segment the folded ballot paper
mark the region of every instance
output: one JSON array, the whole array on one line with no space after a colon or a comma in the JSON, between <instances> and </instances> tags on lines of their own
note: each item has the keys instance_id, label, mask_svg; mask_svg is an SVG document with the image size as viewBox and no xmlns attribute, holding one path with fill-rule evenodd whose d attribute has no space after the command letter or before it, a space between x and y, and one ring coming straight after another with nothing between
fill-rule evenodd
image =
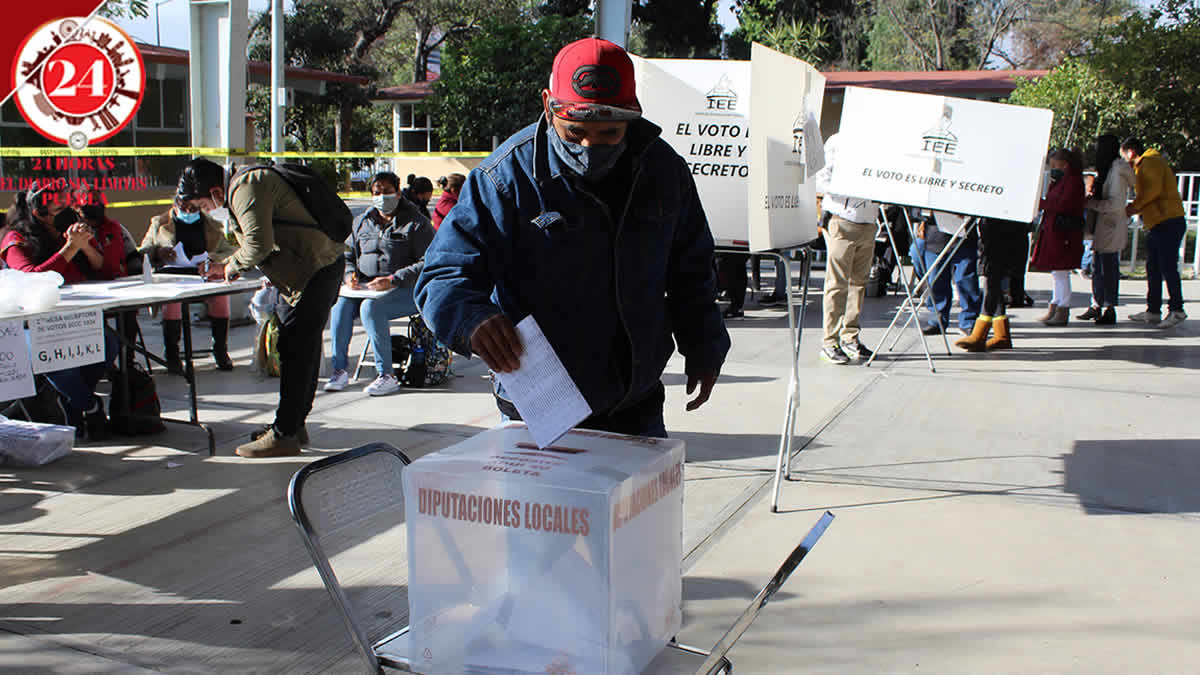
<instances>
[{"instance_id":1,"label":"folded ballot paper","mask_svg":"<svg viewBox=\"0 0 1200 675\"><path fill-rule=\"evenodd\" d=\"M680 629L684 442L676 440L641 438L586 430L572 430L550 446L540 450L523 423L509 423L417 460L404 470L404 487L409 545L409 590L412 670L429 675L478 672L595 675L640 673Z\"/></svg>"}]
</instances>

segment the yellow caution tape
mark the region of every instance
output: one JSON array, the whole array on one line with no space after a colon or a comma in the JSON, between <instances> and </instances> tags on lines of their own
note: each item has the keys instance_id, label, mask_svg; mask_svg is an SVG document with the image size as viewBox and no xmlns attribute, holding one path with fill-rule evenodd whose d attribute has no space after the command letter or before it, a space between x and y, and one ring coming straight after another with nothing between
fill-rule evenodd
<instances>
[{"instance_id":1,"label":"yellow caution tape","mask_svg":"<svg viewBox=\"0 0 1200 675\"><path fill-rule=\"evenodd\" d=\"M168 206L174 204L174 200L169 198L164 199L131 201L109 202L106 208L129 208L145 206ZM369 199L373 194L365 191L354 191L338 193L343 199Z\"/></svg>"},{"instance_id":2,"label":"yellow caution tape","mask_svg":"<svg viewBox=\"0 0 1200 675\"><path fill-rule=\"evenodd\" d=\"M95 147L77 151L66 147L0 147L0 157L12 158L31 157L53 157L70 156L74 157L183 156L229 156L328 159L366 159L389 158L418 159L441 158L483 158L488 156L489 152L286 152L276 153L209 147Z\"/></svg>"}]
</instances>

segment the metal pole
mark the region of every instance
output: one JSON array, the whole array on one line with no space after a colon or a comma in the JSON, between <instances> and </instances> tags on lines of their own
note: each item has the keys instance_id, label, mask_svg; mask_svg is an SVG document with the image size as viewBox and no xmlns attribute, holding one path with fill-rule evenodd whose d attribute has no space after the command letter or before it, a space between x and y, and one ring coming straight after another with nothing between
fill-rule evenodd
<instances>
[{"instance_id":1,"label":"metal pole","mask_svg":"<svg viewBox=\"0 0 1200 675\"><path fill-rule=\"evenodd\" d=\"M284 23L283 0L272 0L271 5L271 152L278 153L284 151L283 128L286 100L284 73Z\"/></svg>"}]
</instances>

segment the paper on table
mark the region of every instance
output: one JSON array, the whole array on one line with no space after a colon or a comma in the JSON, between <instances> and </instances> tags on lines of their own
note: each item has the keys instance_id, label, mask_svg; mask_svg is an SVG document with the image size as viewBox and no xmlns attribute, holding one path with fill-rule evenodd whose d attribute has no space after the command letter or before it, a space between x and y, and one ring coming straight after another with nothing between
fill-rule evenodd
<instances>
[{"instance_id":1,"label":"paper on table","mask_svg":"<svg viewBox=\"0 0 1200 675\"><path fill-rule=\"evenodd\" d=\"M546 448L593 412L544 335L533 316L529 316L516 325L516 329L524 348L518 369L508 373L497 373L501 384L521 415L539 448Z\"/></svg>"},{"instance_id":2,"label":"paper on table","mask_svg":"<svg viewBox=\"0 0 1200 675\"><path fill-rule=\"evenodd\" d=\"M169 264L174 267L198 267L200 264L208 259L208 253L204 251L189 259L184 250L182 242L178 242L173 249L175 257Z\"/></svg>"}]
</instances>

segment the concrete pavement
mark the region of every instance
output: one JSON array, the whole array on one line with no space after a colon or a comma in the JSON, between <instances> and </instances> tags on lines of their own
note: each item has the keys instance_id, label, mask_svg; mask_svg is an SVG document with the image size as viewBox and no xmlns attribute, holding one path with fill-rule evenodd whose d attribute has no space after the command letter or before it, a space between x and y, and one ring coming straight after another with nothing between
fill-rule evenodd
<instances>
[{"instance_id":1,"label":"concrete pavement","mask_svg":"<svg viewBox=\"0 0 1200 675\"><path fill-rule=\"evenodd\" d=\"M1013 352L937 357L938 374L930 374L911 334L870 368L819 363L819 294L809 304L802 361L796 481L784 485L780 514L769 514L766 501L784 408L788 352L784 313L748 304L747 319L729 323L735 345L713 398L701 411L686 414L682 362L673 361L667 373L667 427L689 443L685 491L685 643L713 644L823 509L839 516L824 538L731 655L740 673L926 673L1190 673L1200 661L1200 631L1195 627L1200 585L1189 576L1200 555L1200 446L1195 419L1200 304L1190 305L1196 319L1168 332L1137 326L1044 328L1031 322L1042 308L1015 310ZM88 672L269 673L356 672L360 667L286 511L282 496L292 472L310 460L370 440L386 440L419 457L497 422L482 364L460 361L448 386L372 399L360 393L366 381L340 394L319 394L309 426L314 448L299 458L249 462L230 455L248 431L271 420L277 382L252 376L247 368L252 329L234 333L238 370L228 376L201 362L201 417L217 429L218 457L205 457L203 435L185 426L122 445L81 447L69 458L38 470L0 468L0 672ZM866 342L874 347L897 302L895 296L869 302ZM182 410L185 391L179 379L160 376L160 395L167 410ZM1136 310L1145 283L1125 280L1122 316ZM1048 276L1030 275L1035 296L1045 302ZM1185 296L1200 297L1200 282L1185 282ZM159 330L142 319L152 344ZM1087 302L1077 277L1076 301Z\"/></svg>"}]
</instances>

